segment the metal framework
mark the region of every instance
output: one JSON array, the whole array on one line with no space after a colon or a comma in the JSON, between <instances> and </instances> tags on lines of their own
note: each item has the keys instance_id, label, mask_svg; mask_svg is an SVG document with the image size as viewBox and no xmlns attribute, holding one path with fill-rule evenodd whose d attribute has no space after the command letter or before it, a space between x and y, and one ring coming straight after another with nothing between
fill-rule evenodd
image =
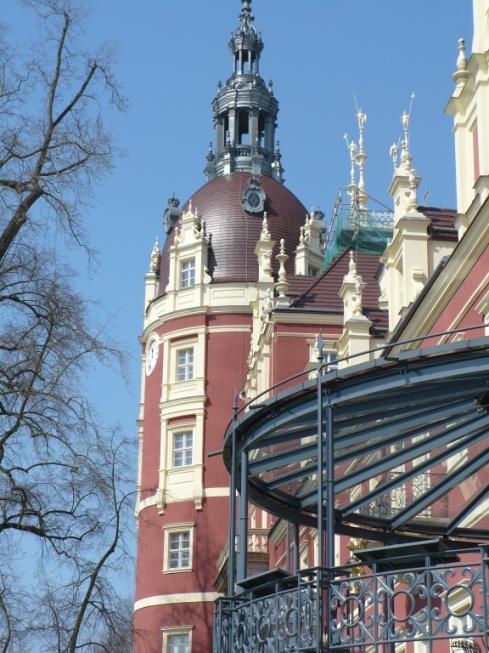
<instances>
[{"instance_id":1,"label":"metal framework","mask_svg":"<svg viewBox=\"0 0 489 653\"><path fill-rule=\"evenodd\" d=\"M315 378L300 381L301 374L284 381L266 401L236 411L225 435L223 456L231 475L231 505L230 542L238 541L237 566L230 550L228 574L229 598L218 604L216 615L217 652L225 653L229 648L272 651L324 649L365 649L402 641L421 640L430 642L459 634L486 639L489 626L488 556L485 546L474 549L468 564L466 547L489 539L489 337L385 356L369 363L323 373L326 368L321 352ZM295 525L295 576L252 591L237 591L247 575L248 500ZM362 566L335 568L335 533L392 544L441 537L453 549L463 547L462 559L455 553L440 558L427 553L400 570L374 561ZM298 528L301 523L317 529L317 570L298 571ZM239 490L239 507L234 500Z\"/></svg>"}]
</instances>

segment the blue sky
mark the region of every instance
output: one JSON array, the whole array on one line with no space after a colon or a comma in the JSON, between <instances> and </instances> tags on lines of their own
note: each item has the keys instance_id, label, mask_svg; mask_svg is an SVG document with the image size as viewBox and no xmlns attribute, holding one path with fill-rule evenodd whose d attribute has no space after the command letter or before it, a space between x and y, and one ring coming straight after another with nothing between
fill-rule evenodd
<instances>
[{"instance_id":1,"label":"blue sky","mask_svg":"<svg viewBox=\"0 0 489 653\"><path fill-rule=\"evenodd\" d=\"M470 47L472 31L471 2L465 0L321 0L254 0L253 9L265 43L261 71L266 79L272 78L280 106L279 129L286 183L308 207L321 206L330 215L338 188L348 182L349 164L343 133L356 136L353 94L368 116L366 132L368 192L385 203L392 170L388 153L391 143L399 138L401 112L408 107L412 90L416 93L411 140L414 164L421 178L421 198L428 188L430 205L455 206L452 120L442 112L454 85L450 77L455 67L458 37L465 36ZM118 45L119 55L115 70L130 104L126 113L111 116L116 143L127 154L116 162L115 172L98 187L96 204L85 216L92 243L100 253L99 267L88 276L85 260L80 256L81 286L85 293L100 302L101 322L108 322L114 337L131 356L130 375L132 391L110 370L96 370L87 383L107 422L118 422L129 436L135 434L139 391L139 347L137 339L142 327L143 281L155 235L163 237L162 214L168 198L174 191L183 202L205 181L203 172L208 144L213 137L211 103L219 79L225 80L231 72L231 60L227 45L231 31L236 25L241 3L237 0L87 0L93 8L86 37L88 47L108 40ZM2 0L0 21L10 24L13 34L21 41L32 36L32 29L18 0Z\"/></svg>"}]
</instances>

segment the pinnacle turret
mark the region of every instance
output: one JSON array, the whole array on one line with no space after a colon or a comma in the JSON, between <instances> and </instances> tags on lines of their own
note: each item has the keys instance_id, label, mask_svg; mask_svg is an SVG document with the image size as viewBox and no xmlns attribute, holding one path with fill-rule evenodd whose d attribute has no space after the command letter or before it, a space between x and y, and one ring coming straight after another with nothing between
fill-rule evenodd
<instances>
[{"instance_id":1,"label":"pinnacle turret","mask_svg":"<svg viewBox=\"0 0 489 653\"><path fill-rule=\"evenodd\" d=\"M251 0L242 0L242 8L238 26L232 34L229 44L232 54L233 66L231 76L224 85L219 82L217 95L213 102L213 109L216 134L215 151L211 150L207 155L208 164L205 171L209 179L236 171L249 172L253 174L272 176L281 182L283 171L280 160L280 151L276 149L275 140L276 120L279 108L273 93L273 85L265 83L260 74L260 58L264 45L260 34L255 27L251 6Z\"/></svg>"}]
</instances>

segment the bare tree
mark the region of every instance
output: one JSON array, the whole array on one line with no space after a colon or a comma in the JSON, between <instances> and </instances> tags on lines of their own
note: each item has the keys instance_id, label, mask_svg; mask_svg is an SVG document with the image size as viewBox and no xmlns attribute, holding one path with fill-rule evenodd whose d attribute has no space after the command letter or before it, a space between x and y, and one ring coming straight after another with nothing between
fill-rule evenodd
<instances>
[{"instance_id":1,"label":"bare tree","mask_svg":"<svg viewBox=\"0 0 489 653\"><path fill-rule=\"evenodd\" d=\"M33 623L30 638L38 644L40 650L52 653L74 653L81 650L93 652L117 653L116 644L123 653L132 643L132 616L128 608L129 600L122 600L114 589L113 580L117 573L125 546L128 510L132 493L120 489L127 485L127 463L126 447L130 444L112 439L110 447L98 448L97 454L87 461L88 467L97 466L93 470L100 485L99 493L92 503L98 514L98 524L91 534L70 548L70 557L62 562L62 582L55 580L48 574L44 574L42 586L46 589L40 596L32 619Z\"/></svg>"},{"instance_id":2,"label":"bare tree","mask_svg":"<svg viewBox=\"0 0 489 653\"><path fill-rule=\"evenodd\" d=\"M60 228L77 242L86 245L81 209L90 203L93 184L111 165L114 149L102 118L106 99L119 107L123 104L111 74L106 49L90 55L78 47L83 3L76 0L24 0L23 4L38 15L41 27L34 57L24 59L8 45L5 33L0 31L0 559L10 564L0 563L0 653L15 653L27 650L64 653L108 651L108 643L130 641L131 626L113 582L127 552L125 539L132 486L129 446L117 432L105 429L84 388L94 365L118 366L123 355L105 339L105 325L95 327L92 306L73 287L74 272L64 264L62 253L50 245ZM27 549L30 583L23 578Z\"/></svg>"},{"instance_id":3,"label":"bare tree","mask_svg":"<svg viewBox=\"0 0 489 653\"><path fill-rule=\"evenodd\" d=\"M0 34L0 262L27 222L43 219L60 224L80 243L84 235L79 211L91 197L93 183L110 168L114 152L110 133L105 127L103 116L105 97L119 109L124 103L110 70L110 54L105 47L94 53L87 53L80 48L78 36L81 18L80 3L75 0L29 0L27 4L39 15L41 37L35 47L35 60L27 59L7 43L5 33Z\"/></svg>"}]
</instances>

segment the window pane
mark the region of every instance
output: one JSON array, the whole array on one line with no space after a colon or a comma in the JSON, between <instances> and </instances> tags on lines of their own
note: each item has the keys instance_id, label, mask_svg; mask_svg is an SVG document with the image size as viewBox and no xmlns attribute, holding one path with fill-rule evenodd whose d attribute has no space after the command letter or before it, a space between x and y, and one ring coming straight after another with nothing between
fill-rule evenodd
<instances>
[{"instance_id":1,"label":"window pane","mask_svg":"<svg viewBox=\"0 0 489 653\"><path fill-rule=\"evenodd\" d=\"M181 288L189 288L195 285L195 260L193 259L181 263L181 277L180 282Z\"/></svg>"},{"instance_id":2,"label":"window pane","mask_svg":"<svg viewBox=\"0 0 489 653\"><path fill-rule=\"evenodd\" d=\"M188 349L180 350L177 353L177 380L180 381L189 380L193 378L194 374L194 369L193 365L194 359L194 352L192 347Z\"/></svg>"},{"instance_id":3,"label":"window pane","mask_svg":"<svg viewBox=\"0 0 489 653\"><path fill-rule=\"evenodd\" d=\"M173 456L173 461L174 467L188 466L192 464L193 431L185 431L187 432L175 433L174 437Z\"/></svg>"},{"instance_id":4,"label":"window pane","mask_svg":"<svg viewBox=\"0 0 489 653\"><path fill-rule=\"evenodd\" d=\"M169 635L167 640L168 644L167 645L168 653L190 653L190 640L188 634L179 634L177 635Z\"/></svg>"}]
</instances>

